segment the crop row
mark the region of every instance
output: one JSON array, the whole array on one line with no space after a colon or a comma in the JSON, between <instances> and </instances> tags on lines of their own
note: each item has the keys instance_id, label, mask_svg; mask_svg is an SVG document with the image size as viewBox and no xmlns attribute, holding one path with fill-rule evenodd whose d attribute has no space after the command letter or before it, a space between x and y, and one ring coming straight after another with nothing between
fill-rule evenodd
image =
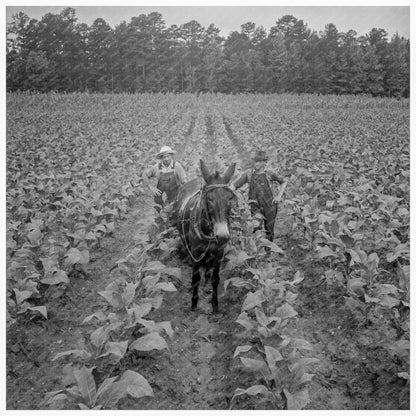
<instances>
[{"instance_id":1,"label":"crop row","mask_svg":"<svg viewBox=\"0 0 416 416\"><path fill-rule=\"evenodd\" d=\"M148 243L145 235L136 241L136 246L123 258L119 260L113 274L113 282L103 291L98 294L106 299L109 306L86 317L83 322L88 333L87 342L82 349L71 349L55 355L54 360L63 359L68 363L63 367L64 385L62 389L49 392L41 405L48 408L73 408L76 404L83 409L115 408L121 399L128 396L138 399L147 396L153 396L153 391L147 380L138 372L130 370L132 361L136 355L158 350L162 351L168 349L168 345L162 335L175 336L169 321L155 322L148 317L163 305L163 291L171 292L176 290L174 283L181 280L181 270L167 266L160 261L151 261L157 251L157 257L161 260L175 250L179 239L167 237L172 230L168 230L168 234L160 232L153 236L153 244ZM199 158L204 157L204 150L215 148L221 153L225 146L229 150L226 141L220 140L217 147L218 134L212 127L210 116L195 117L193 128L189 135L185 135L187 142L181 149L182 161L188 168L199 162ZM204 146L193 146L193 140L198 140ZM173 145L180 146L178 141L173 140ZM193 136L199 132L203 138ZM123 373L122 368L128 368Z\"/></svg>"},{"instance_id":2,"label":"crop row","mask_svg":"<svg viewBox=\"0 0 416 416\"><path fill-rule=\"evenodd\" d=\"M387 311L400 327L402 334L398 341L386 340L386 346L403 360L403 375L408 372L409 248L409 114L405 102L348 97L230 96L154 95L133 96L57 95L44 95L8 95L7 122L7 279L9 324L27 312L47 315L45 304L50 286L68 285L70 276L86 272L86 266L101 238L112 233L117 219L126 215L135 195L145 192L139 185L142 169L151 162L160 145L168 144L177 149L190 178L199 176L199 158L207 160L210 167L221 170L232 161L238 162L237 174L243 167L243 160L255 146L268 151L271 167L289 178L286 206L310 251L324 268L323 279L328 285L341 284L348 290L347 305L356 311ZM293 335L290 323L296 320L296 312L291 305L294 300L294 288L303 278L301 272L290 279L267 267L259 251L268 242L260 235L252 236L247 211L241 208L235 228L240 237L228 255L228 270L233 277L225 283L245 290L242 313L236 322L246 330L247 339L258 338L257 348L242 344L235 353L245 368L255 374L255 384L235 392L233 406L243 394L255 397L259 394L279 408L303 408L307 403L307 384L312 378L306 367L315 362L313 357L302 357L301 353L313 350L309 344ZM165 347L161 334L173 335L168 323L148 322L146 315L161 304L160 292L174 290L169 281L178 273L159 263L150 263L143 244L118 264L119 278L102 293L112 309L108 312L86 318L85 324L94 323L88 349L61 354L74 360L70 367L65 367L70 388L49 394L46 401L53 406L72 395L89 407L112 407L126 394L130 383L150 395L152 390L141 376L128 372L118 378L105 366L118 364L142 348ZM101 387L90 391L80 390L80 386L91 385L91 364L102 368ZM158 235L156 241L160 250L174 251L169 239ZM272 244L271 249L279 254L280 248ZM112 396L111 404L100 400ZM132 334L138 326L142 335Z\"/></svg>"},{"instance_id":3,"label":"crop row","mask_svg":"<svg viewBox=\"0 0 416 416\"><path fill-rule=\"evenodd\" d=\"M296 227L303 231L303 244L314 256L316 264L320 264L324 270L322 278L327 285L343 285L347 291L346 304L355 316L364 321L370 316L385 317L386 322L394 325L398 332L398 339L384 339L383 346L401 360L403 370L400 376L408 374L409 354L409 265L410 257L409 222L410 218L409 183L410 162L409 153L409 109L400 102L390 101L380 108L376 99L372 105L362 106L360 99L349 98L347 111L340 111L340 105L322 110L318 105L305 111L305 103L300 102L297 108L270 107L253 117L248 104L233 120L233 127L241 136L253 140L254 132L258 132L256 145L266 149L272 148L270 166L291 178L287 191L286 205Z\"/></svg>"},{"instance_id":4,"label":"crop row","mask_svg":"<svg viewBox=\"0 0 416 416\"><path fill-rule=\"evenodd\" d=\"M174 96L143 96L139 99L131 96L93 96L78 94L65 95L49 94L44 96L9 94L7 100L7 268L8 312L9 323L27 312L47 315L46 301L48 294L47 288L52 285L67 285L72 274L84 273L94 248L99 245L102 237L113 232L116 219L125 215L135 194L144 190L137 187L143 168L151 162L159 146L166 143L166 138L172 135L178 141L187 122L182 115L189 113L191 100L181 100Z\"/></svg>"},{"instance_id":5,"label":"crop row","mask_svg":"<svg viewBox=\"0 0 416 416\"><path fill-rule=\"evenodd\" d=\"M168 267L160 262L150 262L147 253L157 249L160 259L174 250L177 242L163 234L157 234L152 246L142 240L134 250L118 262L116 278L101 295L105 297L111 307L110 311L102 310L84 319L84 323L91 326L90 341L84 349L64 351L57 355L55 359L65 358L70 361L63 369L67 386L63 389L48 393L44 405L53 408L68 406L75 398L82 408L114 408L120 399L128 395L136 398L153 395L151 387L139 373L128 370L120 375L120 368L129 367L127 363L137 351L165 350L168 346L160 335L175 336L168 322L154 322L146 317L152 310L160 307L162 303L161 291L172 291L176 289L166 278L174 281L180 276L180 270ZM262 257L260 253L265 244L270 244L259 234L252 236L246 204L242 203L240 215L235 215L234 237L240 236L234 241L234 249L228 253L228 273L238 277L225 281L225 288L229 285L246 290L242 297L242 312L236 322L236 328L245 328L242 336L252 340L257 338L261 346L258 351L243 345L237 348L234 358L244 355L241 360L247 371L267 379L267 385L262 384L260 393L276 407L301 408L307 404L307 384L313 376L307 372L307 367L317 361L313 358L301 359L301 351L314 349L307 342L292 335L289 325L298 315L291 305L296 298L292 290L287 290L303 280L298 272L293 281L286 280L273 269L261 267ZM198 175L197 167L200 158L207 159L210 167L223 170L230 160L238 160L239 155L229 136L220 113L212 110L195 117L193 129L182 149L182 160L193 176ZM246 389L237 389L231 405L237 406L238 397L246 394L254 396L258 393L258 384ZM275 252L281 252L280 248L271 243L271 249ZM280 393L285 395L286 403L282 405ZM92 367L97 369L93 378ZM244 272L250 263L249 273ZM86 385L90 386L90 392L85 389ZM247 220L247 230L243 218Z\"/></svg>"},{"instance_id":6,"label":"crop row","mask_svg":"<svg viewBox=\"0 0 416 416\"><path fill-rule=\"evenodd\" d=\"M82 348L72 349L60 352L53 357L53 361L62 359L67 362L63 367L62 389L46 393L44 401L39 405L43 408L56 409L110 409L117 408L118 402L127 396L136 399L153 396L154 392L148 381L140 372L131 370L142 366L133 363L139 354L148 354L155 351L168 351L166 339L175 336L170 321L157 322L149 318L152 312L159 309L163 305L165 292L176 292L173 282L181 281L181 269L169 267L159 261L152 261L152 252L157 250L161 259L176 248L177 241L164 239L152 244L147 243L145 237L123 257L119 259L112 273L112 281L104 290L96 293L107 301L107 305L98 310L90 316L86 316L82 322L88 335Z\"/></svg>"}]
</instances>

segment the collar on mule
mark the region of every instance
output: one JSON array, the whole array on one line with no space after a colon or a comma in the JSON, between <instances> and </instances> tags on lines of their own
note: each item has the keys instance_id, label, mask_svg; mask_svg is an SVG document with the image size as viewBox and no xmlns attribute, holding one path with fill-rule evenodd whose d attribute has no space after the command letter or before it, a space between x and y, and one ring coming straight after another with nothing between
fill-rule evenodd
<instances>
[{"instance_id":1,"label":"collar on mule","mask_svg":"<svg viewBox=\"0 0 416 416\"><path fill-rule=\"evenodd\" d=\"M205 185L200 189L195 192L183 201L179 211L182 215L182 232L184 236L183 240L186 248L193 261L198 262L202 260L206 256L211 244L216 238L212 233L208 235L203 232L202 227L202 212L207 212L205 196L210 190L220 188L225 188L231 192L232 194L236 196L235 191L230 188L228 184L213 184L211 185ZM189 217L189 224L199 239L208 242L207 247L198 259L194 257L186 240L184 229L185 215L185 209L188 205L194 196L198 195L199 192L199 196L194 205L189 207L190 212Z\"/></svg>"}]
</instances>

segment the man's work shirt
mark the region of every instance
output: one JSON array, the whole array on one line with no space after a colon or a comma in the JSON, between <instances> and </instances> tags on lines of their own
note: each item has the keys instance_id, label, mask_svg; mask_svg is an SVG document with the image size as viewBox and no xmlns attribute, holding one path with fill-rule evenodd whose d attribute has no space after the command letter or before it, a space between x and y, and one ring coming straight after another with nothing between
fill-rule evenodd
<instances>
[{"instance_id":1,"label":"man's work shirt","mask_svg":"<svg viewBox=\"0 0 416 416\"><path fill-rule=\"evenodd\" d=\"M160 177L162 173L167 174L173 172L177 185L179 186L186 182L186 174L184 169L179 162L171 161L171 163L167 166L164 165L163 162L159 162L148 169L144 171L142 176L145 182L146 181L151 178L155 177L158 183Z\"/></svg>"}]
</instances>

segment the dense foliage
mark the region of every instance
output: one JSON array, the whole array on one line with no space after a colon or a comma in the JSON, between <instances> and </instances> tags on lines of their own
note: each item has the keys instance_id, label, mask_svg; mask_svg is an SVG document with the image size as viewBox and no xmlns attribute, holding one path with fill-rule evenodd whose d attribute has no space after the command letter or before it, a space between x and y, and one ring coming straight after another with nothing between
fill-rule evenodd
<instances>
[{"instance_id":1,"label":"dense foliage","mask_svg":"<svg viewBox=\"0 0 416 416\"><path fill-rule=\"evenodd\" d=\"M24 90L72 92L217 92L232 93L243 92L280 93L285 92L331 94L354 94L365 93L377 96L409 96L410 41L395 34L389 41L385 29L373 28L367 35L358 37L356 31L340 32L330 22L320 34L310 30L304 22L290 15L279 18L269 32L252 22L242 23L240 31L233 31L225 39L219 35L219 29L212 23L207 29L194 20L179 26L166 27L162 15L156 12L131 18L129 23L124 21L112 28L100 17L90 25L77 23L76 9L66 8L59 14L45 14L39 22L22 13L16 14L7 26L7 89L11 91Z\"/></svg>"},{"instance_id":2,"label":"dense foliage","mask_svg":"<svg viewBox=\"0 0 416 416\"><path fill-rule=\"evenodd\" d=\"M199 157L220 169L237 160L239 173L253 145L268 150L270 167L286 176L289 181L284 203L287 215L293 219L293 232L301 233L301 239L292 243L304 252L305 260L321 271L320 282L323 292L339 287L348 323L358 332L363 328L373 331L372 343L394 361L396 377L409 381L410 198L409 101L383 98L275 95L173 94L110 95L78 94L25 94L7 95L7 328L49 320L49 303L63 294L85 270L103 238L112 234L118 221L125 218L134 198L143 198L144 189L138 186L141 170L151 162L153 154L168 138L191 178L198 174ZM63 402L67 408L115 408L120 400L153 396L152 386L139 372L132 371L126 360L139 352L157 350L169 355L169 343L175 335L169 322L154 320L149 313L161 307L164 292L174 292L182 271L162 263L176 249L175 240L159 234L151 245L144 234L110 272L116 276L104 290L97 293L109 303L82 321L91 331L82 348L60 351L53 360L70 360L64 368L65 387L47 394L44 405L59 409ZM310 403L308 388L318 362L315 347L297 334L298 285L312 278L310 267L287 276L279 261L275 264L265 258L263 246L268 244L274 254L285 255L279 246L252 232L253 226L245 198L242 194L235 216L232 246L227 254L224 286L227 291L240 291L241 312L236 321L240 343L234 351L235 367L253 377L235 390L230 405L235 408L242 406L246 397L255 402L261 398L275 408L302 409ZM106 374L98 380L91 375L94 366ZM400 399L407 406L408 383ZM151 250L158 250L160 261L152 261Z\"/></svg>"}]
</instances>

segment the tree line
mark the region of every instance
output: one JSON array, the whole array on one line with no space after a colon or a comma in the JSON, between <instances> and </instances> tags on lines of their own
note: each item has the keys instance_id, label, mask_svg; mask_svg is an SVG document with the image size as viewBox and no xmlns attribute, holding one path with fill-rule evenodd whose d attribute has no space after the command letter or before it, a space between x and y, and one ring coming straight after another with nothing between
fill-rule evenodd
<instances>
[{"instance_id":1,"label":"tree line","mask_svg":"<svg viewBox=\"0 0 416 416\"><path fill-rule=\"evenodd\" d=\"M194 20L184 24L167 27L160 13L140 14L128 23L124 21L112 28L103 18L97 18L90 26L84 23L77 23L76 9L64 8L60 14L47 13L38 21L21 12L16 14L7 25L6 70L7 91L108 92L112 93L163 92L281 93L352 94L370 94L374 96L408 97L410 89L410 40L395 34L389 41L385 29L374 28L364 36L358 36L355 31L339 32L333 23L326 24L324 32L312 31L304 22L290 15L282 16L268 31L252 22L242 24L240 31L233 31L226 37L220 36L220 31L213 23L206 28Z\"/></svg>"}]
</instances>

